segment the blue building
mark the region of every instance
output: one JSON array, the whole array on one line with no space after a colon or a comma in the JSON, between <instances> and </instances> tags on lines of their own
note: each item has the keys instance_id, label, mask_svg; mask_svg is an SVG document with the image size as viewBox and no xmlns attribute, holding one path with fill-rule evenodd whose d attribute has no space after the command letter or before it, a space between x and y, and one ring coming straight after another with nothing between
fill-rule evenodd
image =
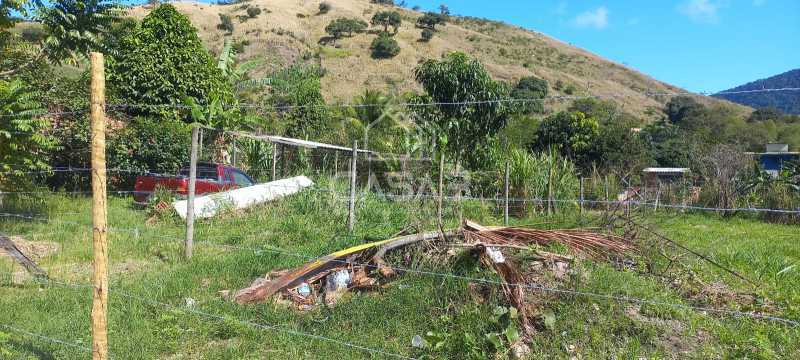
<instances>
[{"instance_id":1,"label":"blue building","mask_svg":"<svg viewBox=\"0 0 800 360\"><path fill-rule=\"evenodd\" d=\"M785 163L789 161L800 161L800 152L790 152L789 149L788 144L766 144L766 151L762 153L753 153L757 158L762 168L773 176L777 176L783 168Z\"/></svg>"}]
</instances>

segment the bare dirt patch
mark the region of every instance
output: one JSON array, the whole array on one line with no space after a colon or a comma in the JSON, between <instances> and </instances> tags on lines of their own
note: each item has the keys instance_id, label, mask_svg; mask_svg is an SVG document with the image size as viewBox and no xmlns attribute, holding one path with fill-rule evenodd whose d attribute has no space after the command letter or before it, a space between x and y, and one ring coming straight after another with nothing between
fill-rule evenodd
<instances>
[{"instance_id":1,"label":"bare dirt patch","mask_svg":"<svg viewBox=\"0 0 800 360\"><path fill-rule=\"evenodd\" d=\"M29 241L19 236L11 236L10 239L22 253L35 262L55 253L60 249L59 243L44 241ZM11 258L5 251L0 251L0 257L7 258Z\"/></svg>"}]
</instances>

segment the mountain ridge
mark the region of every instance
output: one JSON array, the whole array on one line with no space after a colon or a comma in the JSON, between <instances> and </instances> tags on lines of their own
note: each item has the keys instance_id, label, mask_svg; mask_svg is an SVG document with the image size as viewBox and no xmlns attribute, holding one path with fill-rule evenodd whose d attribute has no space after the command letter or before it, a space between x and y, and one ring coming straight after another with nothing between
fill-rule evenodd
<instances>
[{"instance_id":1,"label":"mountain ridge","mask_svg":"<svg viewBox=\"0 0 800 360\"><path fill-rule=\"evenodd\" d=\"M771 92L763 92L732 94L717 94L712 96L755 108L775 108L788 114L800 115L800 91L773 91ZM800 68L799 68L766 78L753 81L721 92L720 93L768 89L795 88L800 88Z\"/></svg>"}]
</instances>

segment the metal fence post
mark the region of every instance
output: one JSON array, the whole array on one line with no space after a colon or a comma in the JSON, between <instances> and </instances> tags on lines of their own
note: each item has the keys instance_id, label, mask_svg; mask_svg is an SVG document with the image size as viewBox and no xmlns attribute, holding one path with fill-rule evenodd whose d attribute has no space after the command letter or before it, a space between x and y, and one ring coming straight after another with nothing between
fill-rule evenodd
<instances>
[{"instance_id":1,"label":"metal fence post","mask_svg":"<svg viewBox=\"0 0 800 360\"><path fill-rule=\"evenodd\" d=\"M584 179L582 176L579 181L580 181L580 208L580 213L583 214L584 210Z\"/></svg>"},{"instance_id":2,"label":"metal fence post","mask_svg":"<svg viewBox=\"0 0 800 360\"><path fill-rule=\"evenodd\" d=\"M193 247L194 213L196 181L198 150L199 145L198 140L200 128L197 123L192 126L192 140L190 154L190 168L187 201L186 226L185 251L185 256L188 260L192 257Z\"/></svg>"},{"instance_id":3,"label":"metal fence post","mask_svg":"<svg viewBox=\"0 0 800 360\"><path fill-rule=\"evenodd\" d=\"M355 218L355 194L356 190L357 168L357 160L358 154L357 141L354 141L352 151L352 156L350 166L350 192L349 197L348 220L348 231L352 232L354 228Z\"/></svg>"},{"instance_id":4,"label":"metal fence post","mask_svg":"<svg viewBox=\"0 0 800 360\"><path fill-rule=\"evenodd\" d=\"M277 160L278 154L277 147L278 147L277 143L272 142L272 157L271 180L276 182L277 178Z\"/></svg>"},{"instance_id":5,"label":"metal fence post","mask_svg":"<svg viewBox=\"0 0 800 360\"><path fill-rule=\"evenodd\" d=\"M444 153L440 152L439 172L438 177L438 186L437 190L438 194L437 205L437 214L438 224L441 231L443 228L443 192L444 194L443 184L444 164L445 160Z\"/></svg>"}]
</instances>

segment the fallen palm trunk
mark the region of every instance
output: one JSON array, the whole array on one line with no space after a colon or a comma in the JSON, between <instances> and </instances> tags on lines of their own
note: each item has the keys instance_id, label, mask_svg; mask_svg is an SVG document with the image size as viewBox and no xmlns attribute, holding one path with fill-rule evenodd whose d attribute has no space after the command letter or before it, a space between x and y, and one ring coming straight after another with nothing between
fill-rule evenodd
<instances>
[{"instance_id":1,"label":"fallen palm trunk","mask_svg":"<svg viewBox=\"0 0 800 360\"><path fill-rule=\"evenodd\" d=\"M465 238L471 242L504 245L513 245L522 246L535 244L544 246L556 243L560 243L570 248L576 252L596 258L602 258L611 255L623 255L636 250L635 246L623 237L609 234L603 234L582 230L544 230L512 227L496 228L484 227L468 220L465 224Z\"/></svg>"},{"instance_id":2,"label":"fallen palm trunk","mask_svg":"<svg viewBox=\"0 0 800 360\"><path fill-rule=\"evenodd\" d=\"M19 263L32 275L37 278L46 278L48 277L47 273L43 270L32 260L19 249L10 238L0 233L0 249L2 249L9 254L8 255Z\"/></svg>"},{"instance_id":3,"label":"fallen palm trunk","mask_svg":"<svg viewBox=\"0 0 800 360\"><path fill-rule=\"evenodd\" d=\"M437 231L404 236L361 245L336 252L318 259L292 271L286 273L274 280L265 282L260 280L249 287L238 291L234 298L236 302L242 304L263 301L280 291L297 286L304 282L309 283L313 282L328 274L332 269L349 267L353 263L346 258L359 256L366 251L380 247L376 254L377 258L373 257L375 265L361 264L368 267L388 269L383 262L382 256L389 250L412 244L417 242L434 239L440 237L440 232ZM455 231L448 231L447 234L455 234Z\"/></svg>"}]
</instances>

